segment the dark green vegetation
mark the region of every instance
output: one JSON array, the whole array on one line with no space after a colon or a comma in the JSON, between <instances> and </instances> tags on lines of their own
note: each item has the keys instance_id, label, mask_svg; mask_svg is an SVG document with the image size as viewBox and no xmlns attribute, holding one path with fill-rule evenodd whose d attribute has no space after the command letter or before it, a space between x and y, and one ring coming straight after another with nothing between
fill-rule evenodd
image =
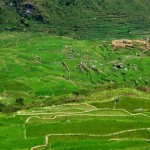
<instances>
[{"instance_id":1,"label":"dark green vegetation","mask_svg":"<svg viewBox=\"0 0 150 150\"><path fill-rule=\"evenodd\" d=\"M101 38L120 37L135 36L148 33L150 26L150 10L149 12L150 5L149 0L33 0L0 0L0 10L1 14L0 19L1 26L0 30L18 31L22 30L27 31L27 30L34 31L39 31L53 33L59 35L65 35L77 38L87 38L85 39L94 38Z\"/></svg>"}]
</instances>

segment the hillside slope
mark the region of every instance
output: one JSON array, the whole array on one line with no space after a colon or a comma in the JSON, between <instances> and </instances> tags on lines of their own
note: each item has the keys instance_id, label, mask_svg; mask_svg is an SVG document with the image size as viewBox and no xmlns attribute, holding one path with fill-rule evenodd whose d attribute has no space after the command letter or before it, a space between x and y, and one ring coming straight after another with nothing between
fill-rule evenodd
<instances>
[{"instance_id":1,"label":"hillside slope","mask_svg":"<svg viewBox=\"0 0 150 150\"><path fill-rule=\"evenodd\" d=\"M96 38L121 37L134 36L138 34L147 34L150 26L150 10L149 12L150 5L149 0L87 0L50 0L52 1L46 0L1 0L0 5L1 17L0 15L1 25L0 30L22 30L43 31L60 35L65 35L77 38Z\"/></svg>"},{"instance_id":2,"label":"hillside slope","mask_svg":"<svg viewBox=\"0 0 150 150\"><path fill-rule=\"evenodd\" d=\"M96 91L104 91L98 99L110 99L119 94L116 90L114 96L110 90L119 89L120 93L119 95L133 95L140 92L133 90L134 89L138 89L147 93L149 93L150 81L149 79L150 75L150 58L149 60L150 51L144 49L139 45L134 45L131 47L123 47L118 49L114 49L109 42L97 40L75 40L75 39L38 33L10 33L1 33L0 48L0 78L2 79L0 82L0 102L10 105L14 103L16 99L21 97L24 98L26 103L35 101L36 102L40 102L44 101L50 103L50 105L57 102L55 98L58 98L59 102L57 103L65 103L77 101L78 102L83 100L83 96L86 96ZM120 90L120 88L126 90ZM85 99L88 100L87 96Z\"/></svg>"}]
</instances>

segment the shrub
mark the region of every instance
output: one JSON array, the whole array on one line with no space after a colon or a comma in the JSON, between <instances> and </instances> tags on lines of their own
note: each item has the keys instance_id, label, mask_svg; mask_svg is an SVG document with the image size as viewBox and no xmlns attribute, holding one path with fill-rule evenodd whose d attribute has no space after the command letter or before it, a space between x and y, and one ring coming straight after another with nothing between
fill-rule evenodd
<instances>
[{"instance_id":1,"label":"shrub","mask_svg":"<svg viewBox=\"0 0 150 150\"><path fill-rule=\"evenodd\" d=\"M24 105L24 99L22 98L17 98L16 100L16 104L22 106Z\"/></svg>"}]
</instances>

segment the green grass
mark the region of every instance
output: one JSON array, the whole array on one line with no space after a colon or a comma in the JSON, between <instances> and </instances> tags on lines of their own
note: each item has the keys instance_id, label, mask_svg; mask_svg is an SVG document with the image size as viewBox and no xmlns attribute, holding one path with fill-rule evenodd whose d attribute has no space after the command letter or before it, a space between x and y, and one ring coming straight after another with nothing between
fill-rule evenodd
<instances>
[{"instance_id":1,"label":"green grass","mask_svg":"<svg viewBox=\"0 0 150 150\"><path fill-rule=\"evenodd\" d=\"M79 104L70 104L46 107L38 107L32 108L28 110L23 110L14 114L9 116L0 114L0 133L1 131L0 142L1 146L5 149L29 149L32 147L45 144L45 136L49 134L49 143L43 149L48 149L52 148L57 150L62 149L115 149L136 149L134 148L143 149L148 149L149 145L147 141L150 137L150 124L149 117L145 116L141 114L137 115L132 115L122 110L106 109L106 105L102 110L96 108L98 105L98 101L95 107L91 105L83 103ZM141 99L135 98L131 98L127 101L141 101ZM148 100L144 99L141 105L146 106ZM134 109L134 105L130 105L130 110ZM68 134L74 134L69 136ZM104 102L99 104L106 103ZM5 137L5 141L3 140Z\"/></svg>"},{"instance_id":2,"label":"green grass","mask_svg":"<svg viewBox=\"0 0 150 150\"><path fill-rule=\"evenodd\" d=\"M60 96L65 95L69 97L74 95L74 92L85 94L90 92L91 89L97 88L96 91L100 92L101 99L110 99L114 95L126 94L131 93L138 96L141 95L147 95L134 90L137 87L149 87L149 66L150 64L149 57L136 47L134 48L141 56L140 58L134 53L132 47L130 50L127 48L116 51L112 51L112 47L106 42L95 40L96 41L82 40L76 40L69 38L48 35L37 33L3 33L1 35L0 57L1 69L0 77L4 79L0 81L0 91L3 98L9 101L10 97L15 100L18 97L22 97L25 99L29 98L38 100L40 97L49 96ZM114 70L113 63L123 63L123 68L119 70ZM79 67L80 62L84 62L84 67ZM137 70L133 69L135 65L139 66ZM93 100L98 96L95 93ZM123 89L113 89L116 87L115 86ZM97 71L91 68L94 66L97 70ZM105 91L105 87L111 89ZM99 46L99 42L104 45ZM128 67L128 71L123 70ZM65 67L62 62L66 63ZM127 65L130 63L130 67ZM125 89L122 87L128 87Z\"/></svg>"},{"instance_id":3,"label":"green grass","mask_svg":"<svg viewBox=\"0 0 150 150\"><path fill-rule=\"evenodd\" d=\"M45 144L45 135L56 134L80 134L77 136L56 136L49 137L49 146L44 148L49 150L51 146L54 149L111 149L148 149L149 143L145 141L150 138L150 123L149 118L150 104L149 83L150 69L149 70L150 63L148 53L144 53L137 47L120 49L117 51L113 51L109 43L101 40L90 41L88 40L77 40L69 38L36 33L5 33L1 33L0 48L0 106L0 110L9 113L6 115L0 113L0 144L3 149L30 149L35 146ZM113 63L123 63L123 69L114 70ZM20 97L24 98L24 106L18 105L15 101ZM10 109L22 109L12 114ZM99 136L97 137L90 137L90 134ZM139 66L137 70L134 69L135 65ZM110 141L113 139L119 139L119 141ZM115 103L115 98L119 98L117 102ZM141 57L136 56L137 52ZM128 67L128 71L124 70ZM136 129L133 131L126 131ZM112 133L119 133L114 135ZM65 103L71 103L63 105Z\"/></svg>"},{"instance_id":4,"label":"green grass","mask_svg":"<svg viewBox=\"0 0 150 150\"><path fill-rule=\"evenodd\" d=\"M124 109L128 111L133 113L142 112L149 111L150 109L150 99L146 98L147 99L143 98L141 98L135 97L137 98L131 97L121 97L120 99L119 97L119 101L116 104L115 109ZM109 108L113 109L115 104L115 103L114 99L113 101L108 101L107 103L107 101L103 103L96 102L90 103L94 106L98 108Z\"/></svg>"},{"instance_id":5,"label":"green grass","mask_svg":"<svg viewBox=\"0 0 150 150\"><path fill-rule=\"evenodd\" d=\"M132 149L130 150L139 149L143 149L147 150L149 147L149 143L144 141L134 140L136 141L109 141L109 142L105 140L94 140L86 138L84 139L79 139L81 140L76 139L71 140L67 138L65 138L67 139L63 138L65 140L57 141L57 140L53 143L51 144L46 148L44 149L48 149L52 148L58 150L75 150L79 150L81 149L86 150L95 149L93 150L104 149L109 149L107 150L114 149ZM67 142L66 143L66 139L69 141ZM55 138L57 139L57 137ZM72 139L72 137L70 138Z\"/></svg>"},{"instance_id":6,"label":"green grass","mask_svg":"<svg viewBox=\"0 0 150 150\"><path fill-rule=\"evenodd\" d=\"M148 128L150 125L150 123L146 121L138 121L118 120L108 118L104 119L100 118L101 119L94 119L76 122L73 122L75 121L69 123L65 122L61 123L56 123L48 124L50 123L40 124L34 124L36 125L31 124L27 126L27 136L32 137L41 136L39 137L46 135L50 133L53 134L59 134L72 133L81 134L79 133L86 134L98 134L102 135L106 134L110 134L110 133L122 131L132 129ZM39 130L41 131L37 133L37 130ZM110 129L110 125L111 123L111 127Z\"/></svg>"}]
</instances>

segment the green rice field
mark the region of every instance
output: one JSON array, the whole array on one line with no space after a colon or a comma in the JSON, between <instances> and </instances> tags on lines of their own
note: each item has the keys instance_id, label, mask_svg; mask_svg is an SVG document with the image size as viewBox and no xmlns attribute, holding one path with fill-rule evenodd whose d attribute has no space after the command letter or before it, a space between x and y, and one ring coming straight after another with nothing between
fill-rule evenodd
<instances>
[{"instance_id":1,"label":"green rice field","mask_svg":"<svg viewBox=\"0 0 150 150\"><path fill-rule=\"evenodd\" d=\"M33 150L37 149L44 150L134 150L150 150L150 68L150 55L149 51L143 51L138 44L137 46L121 48L114 50L110 43L112 39L106 41L98 40L80 40L59 36L54 36L43 33L34 33L2 32L0 38L0 129L0 150ZM121 64L121 67L116 67Z\"/></svg>"}]
</instances>

